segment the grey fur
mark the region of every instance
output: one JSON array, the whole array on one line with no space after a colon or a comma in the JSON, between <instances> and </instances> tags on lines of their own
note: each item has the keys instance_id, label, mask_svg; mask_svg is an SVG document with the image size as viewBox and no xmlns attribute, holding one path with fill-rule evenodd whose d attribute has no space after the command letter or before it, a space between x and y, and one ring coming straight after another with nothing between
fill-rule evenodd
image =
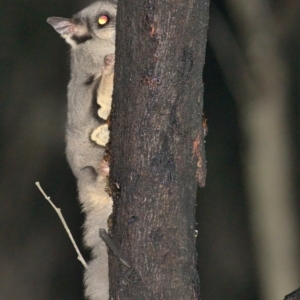
<instances>
[{"instance_id":1,"label":"grey fur","mask_svg":"<svg viewBox=\"0 0 300 300\"><path fill-rule=\"evenodd\" d=\"M99 118L94 110L97 110L94 103L95 99L94 95L97 90L104 65L104 60L106 56L115 52L115 36L116 2L97 1L76 14L70 19L51 17L46 20L66 41L71 47L71 77L68 87L68 114L66 130L66 148L67 158L71 168L78 181L78 188L80 201L86 214L84 240L86 245L92 249L92 260L89 264L85 274L86 297L91 300L109 300L108 273L108 263L107 250L104 243L99 237L99 228L107 228L107 220L112 210L112 200L105 191L106 177L100 173L100 163L103 159L104 149L90 140L91 132L106 121ZM98 17L102 14L109 15L109 23L100 28L98 24Z\"/></svg>"}]
</instances>

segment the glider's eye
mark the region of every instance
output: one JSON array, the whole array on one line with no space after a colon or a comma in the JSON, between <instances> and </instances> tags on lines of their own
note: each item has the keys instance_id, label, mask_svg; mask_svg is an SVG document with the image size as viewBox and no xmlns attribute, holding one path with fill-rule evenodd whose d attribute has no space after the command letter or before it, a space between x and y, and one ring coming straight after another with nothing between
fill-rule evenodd
<instances>
[{"instance_id":1,"label":"glider's eye","mask_svg":"<svg viewBox=\"0 0 300 300\"><path fill-rule=\"evenodd\" d=\"M106 15L102 15L98 18L98 22L99 26L106 26L104 25L108 24L109 21L109 17Z\"/></svg>"}]
</instances>

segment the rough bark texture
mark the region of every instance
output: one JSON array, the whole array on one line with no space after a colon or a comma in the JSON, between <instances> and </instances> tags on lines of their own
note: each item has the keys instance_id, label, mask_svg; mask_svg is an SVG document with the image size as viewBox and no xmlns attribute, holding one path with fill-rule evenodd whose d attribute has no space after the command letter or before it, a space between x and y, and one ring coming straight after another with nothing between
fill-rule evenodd
<instances>
[{"instance_id":1,"label":"rough bark texture","mask_svg":"<svg viewBox=\"0 0 300 300\"><path fill-rule=\"evenodd\" d=\"M195 207L197 180L203 187L205 178L206 169L205 165L202 120L203 92L202 75L205 53L209 0L145 1L119 0L118 10L116 49L116 64L113 103L111 118L111 137L110 146L111 184L114 201L111 236L124 257L130 263L131 268L126 267L116 256L110 254L110 286L112 299L165 299L200 299L199 280L196 268L195 233Z\"/></svg>"}]
</instances>

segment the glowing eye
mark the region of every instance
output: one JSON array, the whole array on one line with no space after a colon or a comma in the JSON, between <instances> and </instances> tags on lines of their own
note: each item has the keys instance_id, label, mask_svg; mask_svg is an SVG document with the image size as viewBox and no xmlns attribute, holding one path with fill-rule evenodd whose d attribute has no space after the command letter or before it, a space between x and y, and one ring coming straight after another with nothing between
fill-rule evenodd
<instances>
[{"instance_id":1,"label":"glowing eye","mask_svg":"<svg viewBox=\"0 0 300 300\"><path fill-rule=\"evenodd\" d=\"M103 15L99 17L98 20L98 24L103 26L103 25L107 24L109 20L108 16L104 15Z\"/></svg>"}]
</instances>

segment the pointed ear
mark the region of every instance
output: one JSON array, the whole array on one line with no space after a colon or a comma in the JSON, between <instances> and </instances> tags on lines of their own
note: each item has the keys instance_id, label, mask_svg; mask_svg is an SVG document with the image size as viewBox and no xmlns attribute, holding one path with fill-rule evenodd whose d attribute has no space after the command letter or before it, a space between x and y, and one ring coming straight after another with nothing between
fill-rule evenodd
<instances>
[{"instance_id":1,"label":"pointed ear","mask_svg":"<svg viewBox=\"0 0 300 300\"><path fill-rule=\"evenodd\" d=\"M74 24L73 20L65 18L55 17L49 17L46 21L61 35L65 35L69 36L73 34L77 31L77 25Z\"/></svg>"}]
</instances>

